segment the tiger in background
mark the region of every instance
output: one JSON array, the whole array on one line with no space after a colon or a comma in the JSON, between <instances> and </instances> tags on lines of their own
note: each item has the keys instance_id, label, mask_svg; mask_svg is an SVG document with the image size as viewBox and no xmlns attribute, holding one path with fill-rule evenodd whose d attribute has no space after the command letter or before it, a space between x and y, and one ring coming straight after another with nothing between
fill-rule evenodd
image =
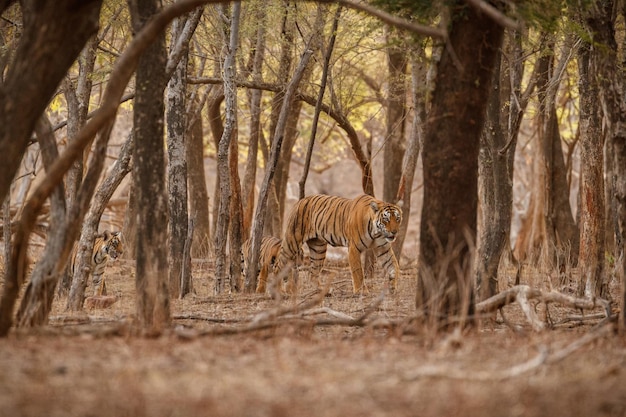
<instances>
[{"instance_id":1,"label":"tiger in background","mask_svg":"<svg viewBox=\"0 0 626 417\"><path fill-rule=\"evenodd\" d=\"M348 247L348 259L351 272L354 293L367 292L363 282L364 276L360 253L372 247L388 278L390 291L396 291L399 265L390 245L396 238L402 219L402 212L399 206L376 199L368 195L361 195L353 199L324 195L312 195L299 200L291 210L283 237L281 249L275 270L276 274L289 264L298 262L302 255L302 244L306 242L310 253L310 277L320 288L319 275L325 261L327 245Z\"/></svg>"},{"instance_id":2,"label":"tiger in background","mask_svg":"<svg viewBox=\"0 0 626 417\"><path fill-rule=\"evenodd\" d=\"M100 296L107 295L106 284L103 274L109 258L116 259L123 254L124 249L121 231L111 232L106 230L101 234L96 237L92 251L91 262L91 269L93 289L93 296ZM70 277L74 276L77 260L78 244L75 244L71 254L70 263Z\"/></svg>"},{"instance_id":3,"label":"tiger in background","mask_svg":"<svg viewBox=\"0 0 626 417\"><path fill-rule=\"evenodd\" d=\"M258 276L257 281L256 293L265 293L267 286L268 277L270 272L273 272L276 260L279 254L281 245L281 240L278 238L270 236L265 236L262 238L259 258L259 268L257 271ZM246 271L249 258L251 245L252 244L251 237L244 242L242 248L242 252L244 269L242 270Z\"/></svg>"}]
</instances>

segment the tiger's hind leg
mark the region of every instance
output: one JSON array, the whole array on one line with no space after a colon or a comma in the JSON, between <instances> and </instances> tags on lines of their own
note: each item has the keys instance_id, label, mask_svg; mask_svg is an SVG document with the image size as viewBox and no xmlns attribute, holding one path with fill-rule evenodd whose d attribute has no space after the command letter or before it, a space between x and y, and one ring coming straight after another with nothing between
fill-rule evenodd
<instances>
[{"instance_id":1,"label":"tiger's hind leg","mask_svg":"<svg viewBox=\"0 0 626 417\"><path fill-rule=\"evenodd\" d=\"M319 239L312 239L307 241L307 245L309 249L310 262L309 271L309 280L319 289L324 287L326 283L320 281L320 274L325 262L327 247L327 243Z\"/></svg>"}]
</instances>

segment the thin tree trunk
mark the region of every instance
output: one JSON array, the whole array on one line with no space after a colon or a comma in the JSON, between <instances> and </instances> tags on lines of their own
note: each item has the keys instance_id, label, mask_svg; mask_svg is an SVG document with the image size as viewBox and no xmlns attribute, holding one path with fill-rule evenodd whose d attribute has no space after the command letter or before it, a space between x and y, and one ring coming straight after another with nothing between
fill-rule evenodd
<instances>
[{"instance_id":1,"label":"thin tree trunk","mask_svg":"<svg viewBox=\"0 0 626 417\"><path fill-rule=\"evenodd\" d=\"M331 56L333 51L342 8L338 6L335 13L328 46L325 51L323 69L320 88L318 94L312 125L312 130L305 158L305 162L302 175L299 184L299 198L301 199L305 197L305 187L313 151L319 118L320 114L327 82Z\"/></svg>"},{"instance_id":2,"label":"thin tree trunk","mask_svg":"<svg viewBox=\"0 0 626 417\"><path fill-rule=\"evenodd\" d=\"M106 177L96 191L91 205L83 223L77 249L75 275L71 279L71 285L67 302L67 309L71 311L80 311L84 304L85 292L91 272L91 257L99 223L108 202L121 182L132 169L130 158L133 152L134 142L132 132L121 148L118 158L111 168Z\"/></svg>"},{"instance_id":3,"label":"thin tree trunk","mask_svg":"<svg viewBox=\"0 0 626 417\"><path fill-rule=\"evenodd\" d=\"M237 105L237 89L234 81L236 74L236 54L239 37L239 27L241 6L240 2L234 2L232 11L228 50L224 64L225 119L224 130L219 141L217 158L218 164L220 198L215 241L215 257L216 261L215 272L215 294L221 294L224 290L226 271L226 249L230 220L230 204L231 188L229 172L229 151L231 141L236 141L237 135L236 127L237 121L236 117ZM231 253L231 257L236 255Z\"/></svg>"},{"instance_id":4,"label":"thin tree trunk","mask_svg":"<svg viewBox=\"0 0 626 417\"><path fill-rule=\"evenodd\" d=\"M202 117L197 117L189 128L189 140L186 147L186 156L188 164L188 179L190 203L190 218L194 225L193 241L191 249L191 256L194 258L207 258L211 253L211 231L209 219L209 200L204 169L204 153Z\"/></svg>"},{"instance_id":5,"label":"thin tree trunk","mask_svg":"<svg viewBox=\"0 0 626 417\"><path fill-rule=\"evenodd\" d=\"M250 113L250 132L248 152L244 177L242 184L243 228L242 240L249 239L254 211L255 194L258 148L262 133L261 124L261 101L263 92L259 89L249 90ZM260 83L262 80L262 67L265 55L266 31L267 17L266 8L260 6L257 11L257 23L256 40L252 68L252 76L253 80Z\"/></svg>"},{"instance_id":6,"label":"thin tree trunk","mask_svg":"<svg viewBox=\"0 0 626 417\"><path fill-rule=\"evenodd\" d=\"M256 291L259 255L264 228L267 201L269 190L269 186L272 180L278 157L280 154L288 110L288 104L295 93L298 86L305 71L309 60L313 52L310 48L305 48L303 55L290 83L287 86L282 109L277 123L269 161L267 165L264 179L260 191L254 218L253 227L251 234L250 258L245 273L245 283L244 288L246 292L251 293Z\"/></svg>"},{"instance_id":7,"label":"thin tree trunk","mask_svg":"<svg viewBox=\"0 0 626 417\"><path fill-rule=\"evenodd\" d=\"M537 75L537 84L539 105L537 121L539 144L537 148L538 155L534 160L534 172L531 201L516 242L515 252L519 260L540 258L552 265L559 258L559 270L564 268L565 255L568 250L573 265L577 263L579 243L578 230L574 220L569 202L569 190L567 183L564 158L562 150L555 104L558 84L562 73L561 69L565 66L569 59L571 45L565 45L570 47L565 49L555 71L553 54L541 55ZM549 39L546 49L551 51L555 46L552 35L547 35Z\"/></svg>"},{"instance_id":8,"label":"thin tree trunk","mask_svg":"<svg viewBox=\"0 0 626 417\"><path fill-rule=\"evenodd\" d=\"M181 58L174 70L167 87L166 94L167 148L168 156L168 191L169 227L168 249L169 255L169 290L171 298L178 298L184 295L181 292L182 270L190 271L189 266L183 266L183 259L182 255L188 231L189 220L187 194L187 165L185 149L186 145L186 100L187 54L185 53ZM174 45L178 43L187 19L179 18L172 23L172 46L170 52L170 58L174 50Z\"/></svg>"},{"instance_id":9,"label":"thin tree trunk","mask_svg":"<svg viewBox=\"0 0 626 417\"><path fill-rule=\"evenodd\" d=\"M413 119L410 134L408 148L404 156L404 161L402 170L402 174L398 188L397 194L393 202L402 202L403 219L398 233L396 239L392 244L392 248L397 259L400 261L400 259L410 220L412 192L413 182L421 147L421 142L424 135L423 128L426 118L426 105L425 100L426 94L430 87L426 78L426 71L424 67L424 50L420 49L417 53L413 55L411 66L411 84L413 107ZM421 87L426 83L426 88Z\"/></svg>"},{"instance_id":10,"label":"thin tree trunk","mask_svg":"<svg viewBox=\"0 0 626 417\"><path fill-rule=\"evenodd\" d=\"M578 288L578 295L606 297L608 293L608 280L604 279L604 258L605 254L604 233L605 214L604 197L603 148L604 136L602 130L602 121L599 97L599 89L595 76L598 72L595 56L589 43L584 43L579 47L578 54L580 105L580 145L581 149L580 208L580 242L579 265L580 276Z\"/></svg>"}]
</instances>

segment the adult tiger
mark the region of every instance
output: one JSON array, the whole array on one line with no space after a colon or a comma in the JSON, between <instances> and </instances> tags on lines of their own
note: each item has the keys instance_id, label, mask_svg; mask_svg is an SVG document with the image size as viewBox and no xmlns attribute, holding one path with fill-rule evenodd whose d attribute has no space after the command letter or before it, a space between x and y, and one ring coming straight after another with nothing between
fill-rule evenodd
<instances>
[{"instance_id":1,"label":"adult tiger","mask_svg":"<svg viewBox=\"0 0 626 417\"><path fill-rule=\"evenodd\" d=\"M302 244L306 242L310 252L310 276L320 286L318 278L326 256L327 245L348 247L348 255L354 293L366 291L363 285L364 275L360 255L365 249L373 248L388 277L391 291L395 291L400 268L391 246L398 232L402 217L402 210L396 205L378 200L368 195L361 195L353 199L324 195L312 195L299 200L290 212L276 269L276 273L290 262L297 262L302 252Z\"/></svg>"},{"instance_id":2,"label":"adult tiger","mask_svg":"<svg viewBox=\"0 0 626 417\"><path fill-rule=\"evenodd\" d=\"M262 238L260 251L259 262L258 278L256 290L257 293L265 293L267 285L267 281L270 271L273 271L275 263L280 251L281 244L281 240L278 238L270 236L265 236ZM247 239L244 243L242 249L244 271L247 271L247 262L249 258L251 243L251 239Z\"/></svg>"},{"instance_id":3,"label":"adult tiger","mask_svg":"<svg viewBox=\"0 0 626 417\"><path fill-rule=\"evenodd\" d=\"M94 288L93 296L99 296L106 295L106 282L103 275L107 262L109 258L116 259L123 254L124 246L123 248L122 231L112 232L105 230L102 234L98 235L95 240L92 253L91 260L92 281ZM75 272L78 248L77 243L73 249L70 260L70 276L73 277Z\"/></svg>"}]
</instances>

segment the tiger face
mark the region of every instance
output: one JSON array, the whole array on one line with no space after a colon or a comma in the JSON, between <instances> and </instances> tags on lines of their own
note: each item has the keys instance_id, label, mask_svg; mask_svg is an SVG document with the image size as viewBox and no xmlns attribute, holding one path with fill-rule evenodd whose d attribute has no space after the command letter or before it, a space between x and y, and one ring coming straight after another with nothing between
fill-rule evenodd
<instances>
[{"instance_id":1,"label":"tiger face","mask_svg":"<svg viewBox=\"0 0 626 417\"><path fill-rule=\"evenodd\" d=\"M402 220L402 213L400 208L394 204L384 203L381 207L380 202L373 201L370 204L375 215L374 222L376 230L376 235L384 238L389 242L394 242Z\"/></svg>"},{"instance_id":2,"label":"tiger face","mask_svg":"<svg viewBox=\"0 0 626 417\"><path fill-rule=\"evenodd\" d=\"M102 251L112 259L116 259L123 254L124 249L123 244L121 231L114 232L104 231L102 238L101 247Z\"/></svg>"}]
</instances>

